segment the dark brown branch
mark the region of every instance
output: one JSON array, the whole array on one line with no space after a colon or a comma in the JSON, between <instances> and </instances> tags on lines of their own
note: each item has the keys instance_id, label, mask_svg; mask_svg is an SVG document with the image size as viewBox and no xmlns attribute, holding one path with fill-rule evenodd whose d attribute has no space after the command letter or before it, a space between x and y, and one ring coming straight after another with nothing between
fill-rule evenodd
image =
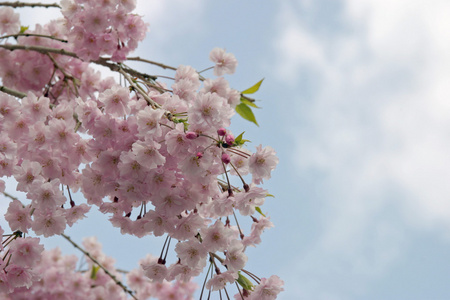
<instances>
[{"instance_id":1,"label":"dark brown branch","mask_svg":"<svg viewBox=\"0 0 450 300\"><path fill-rule=\"evenodd\" d=\"M3 36L0 37L0 39L5 39L11 37L12 37L16 38L21 36L28 37L39 37L51 39L65 43L69 42L68 41L51 36L39 34L29 33L17 33L19 34L14 34Z\"/></svg>"},{"instance_id":2,"label":"dark brown branch","mask_svg":"<svg viewBox=\"0 0 450 300\"><path fill-rule=\"evenodd\" d=\"M61 8L61 6L59 4L55 3L48 4L40 3L28 3L17 1L15 2L0 2L0 6L7 6L15 8L32 7L38 7L51 8L49 7Z\"/></svg>"},{"instance_id":3,"label":"dark brown branch","mask_svg":"<svg viewBox=\"0 0 450 300\"><path fill-rule=\"evenodd\" d=\"M144 73L139 72L133 69L123 66L118 66L117 64L108 62L107 60L109 59L100 57L100 58L94 61L92 61L93 63L101 65L107 67L111 70L116 72L120 72L120 70L122 70L134 77L143 78L141 79L148 80L153 80L153 81L157 79L157 77L155 76Z\"/></svg>"},{"instance_id":4,"label":"dark brown branch","mask_svg":"<svg viewBox=\"0 0 450 300\"><path fill-rule=\"evenodd\" d=\"M144 62L155 65L164 69L177 70L177 68L160 63L145 59L138 57L127 57L126 60L139 61Z\"/></svg>"},{"instance_id":5,"label":"dark brown branch","mask_svg":"<svg viewBox=\"0 0 450 300\"><path fill-rule=\"evenodd\" d=\"M15 44L2 44L1 46L0 44L0 48L2 48L13 51L14 50L18 50L35 51L43 54L52 53L59 54L72 57L78 58L76 54L72 52L61 49L52 48L40 46L34 46Z\"/></svg>"}]
</instances>

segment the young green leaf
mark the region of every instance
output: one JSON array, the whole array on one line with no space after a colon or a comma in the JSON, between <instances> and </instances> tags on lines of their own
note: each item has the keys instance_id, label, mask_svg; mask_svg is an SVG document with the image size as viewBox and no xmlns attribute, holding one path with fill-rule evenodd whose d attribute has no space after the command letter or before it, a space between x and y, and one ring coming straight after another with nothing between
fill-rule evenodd
<instances>
[{"instance_id":1,"label":"young green leaf","mask_svg":"<svg viewBox=\"0 0 450 300\"><path fill-rule=\"evenodd\" d=\"M242 140L243 136L243 135L245 132L246 131L243 132L240 134L235 138L235 142L238 143Z\"/></svg>"},{"instance_id":2,"label":"young green leaf","mask_svg":"<svg viewBox=\"0 0 450 300\"><path fill-rule=\"evenodd\" d=\"M97 265L93 265L91 271L91 273L90 278L94 280L97 278L97 273L100 268L101 267Z\"/></svg>"},{"instance_id":3,"label":"young green leaf","mask_svg":"<svg viewBox=\"0 0 450 300\"><path fill-rule=\"evenodd\" d=\"M264 78L251 87L241 92L241 94L252 94L259 90L260 87L264 79Z\"/></svg>"},{"instance_id":4,"label":"young green leaf","mask_svg":"<svg viewBox=\"0 0 450 300\"><path fill-rule=\"evenodd\" d=\"M253 104L255 103L243 97L242 96L240 100L241 102L242 103L243 103L249 106L256 108L261 108L255 104Z\"/></svg>"},{"instance_id":5,"label":"young green leaf","mask_svg":"<svg viewBox=\"0 0 450 300\"><path fill-rule=\"evenodd\" d=\"M235 109L238 114L245 119L256 124L258 126L259 126L253 113L250 107L243 103L238 104Z\"/></svg>"},{"instance_id":6,"label":"young green leaf","mask_svg":"<svg viewBox=\"0 0 450 300\"><path fill-rule=\"evenodd\" d=\"M255 207L255 210L263 216L265 217L267 216L263 213L262 212L260 208L261 207Z\"/></svg>"},{"instance_id":7,"label":"young green leaf","mask_svg":"<svg viewBox=\"0 0 450 300\"><path fill-rule=\"evenodd\" d=\"M253 285L251 281L249 279L242 275L240 271L238 273L238 279L236 280L239 284L240 285L246 290L252 291L251 290L253 289Z\"/></svg>"},{"instance_id":8,"label":"young green leaf","mask_svg":"<svg viewBox=\"0 0 450 300\"><path fill-rule=\"evenodd\" d=\"M21 26L20 29L20 33L19 31L20 34L25 33L25 31L29 29L29 26Z\"/></svg>"}]
</instances>

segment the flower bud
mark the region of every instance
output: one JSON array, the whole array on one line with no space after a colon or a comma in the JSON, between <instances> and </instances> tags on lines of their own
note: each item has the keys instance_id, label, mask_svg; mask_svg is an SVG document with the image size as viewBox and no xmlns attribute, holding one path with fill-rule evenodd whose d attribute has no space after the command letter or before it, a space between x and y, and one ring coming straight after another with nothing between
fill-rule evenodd
<instances>
[{"instance_id":1,"label":"flower bud","mask_svg":"<svg viewBox=\"0 0 450 300\"><path fill-rule=\"evenodd\" d=\"M198 157L196 158L200 158L199 159L203 157L203 153L201 152L197 152L196 156Z\"/></svg>"},{"instance_id":2,"label":"flower bud","mask_svg":"<svg viewBox=\"0 0 450 300\"><path fill-rule=\"evenodd\" d=\"M225 136L226 132L226 129L224 128L219 128L217 131L218 135L221 136Z\"/></svg>"},{"instance_id":3,"label":"flower bud","mask_svg":"<svg viewBox=\"0 0 450 300\"><path fill-rule=\"evenodd\" d=\"M223 163L227 164L230 163L231 159L229 155L228 154L224 152L225 153L223 153L221 158Z\"/></svg>"},{"instance_id":4,"label":"flower bud","mask_svg":"<svg viewBox=\"0 0 450 300\"><path fill-rule=\"evenodd\" d=\"M189 131L191 132L186 132L186 138L190 140L196 139L198 136L198 134L194 132Z\"/></svg>"},{"instance_id":5,"label":"flower bud","mask_svg":"<svg viewBox=\"0 0 450 300\"><path fill-rule=\"evenodd\" d=\"M231 146L234 144L235 139L233 135L231 134L227 134L225 138L226 143Z\"/></svg>"}]
</instances>

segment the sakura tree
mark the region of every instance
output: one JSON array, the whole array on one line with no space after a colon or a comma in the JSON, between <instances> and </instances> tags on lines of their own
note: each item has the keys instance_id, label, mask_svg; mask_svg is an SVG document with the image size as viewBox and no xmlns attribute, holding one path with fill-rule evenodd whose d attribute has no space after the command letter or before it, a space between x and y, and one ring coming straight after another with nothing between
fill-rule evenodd
<instances>
[{"instance_id":1,"label":"sakura tree","mask_svg":"<svg viewBox=\"0 0 450 300\"><path fill-rule=\"evenodd\" d=\"M283 281L275 275L261 279L246 268L246 248L259 245L263 231L274 225L260 208L270 194L261 186L279 162L271 146L258 146L253 153L245 148L247 140L229 130L231 118L236 112L246 119L256 123L251 107L256 107L254 100L246 96L257 91L261 82L242 92L232 89L222 74L234 74L237 64L234 55L216 47L208 54L213 66L203 71L184 65L175 67L129 55L146 36L147 26L141 16L133 12L136 0L63 0L58 4L0 2L0 178L0 190L10 202L5 217L10 228L0 228L2 243L0 247L0 298L5 299L129 299L191 299L196 289L201 288L200 298L275 299L282 290ZM112 226L120 228L122 234L134 235L145 241L153 235L167 238L160 255L149 254L140 260L140 268L124 271L116 269L114 259L105 255L95 237L86 237L81 246L63 232L68 227L75 226L93 208L108 216ZM62 17L31 28L20 25L18 10L29 5L38 10L59 9ZM77 255L63 255L59 249L45 250L40 239L55 235L66 240L79 250L87 264L80 270ZM154 76L129 67L126 62L131 60L154 65L174 71L170 77ZM27 196L18 197L5 192L5 185L13 181L5 177L14 178L18 190ZM201 275L205 276L203 287L198 287L193 279ZM98 71L99 67L108 70L117 77L106 77ZM74 201L73 193L81 193L86 201ZM249 228L242 227L238 220L251 219ZM168 251L174 252L174 261L168 259Z\"/></svg>"}]
</instances>

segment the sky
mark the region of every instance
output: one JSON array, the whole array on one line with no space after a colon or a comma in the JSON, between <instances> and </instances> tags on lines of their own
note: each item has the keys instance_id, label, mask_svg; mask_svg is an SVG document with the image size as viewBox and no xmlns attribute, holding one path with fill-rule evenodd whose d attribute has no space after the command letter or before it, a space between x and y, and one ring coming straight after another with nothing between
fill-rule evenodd
<instances>
[{"instance_id":1,"label":"sky","mask_svg":"<svg viewBox=\"0 0 450 300\"><path fill-rule=\"evenodd\" d=\"M256 112L259 127L235 116L232 122L232 132L243 132L252 141L250 150L260 144L274 147L280 159L278 168L264 185L275 198L268 198L263 208L276 226L263 234L263 242L259 247L249 250L247 268L264 278L276 273L285 281L285 290L278 299L337 300L380 299L450 299L450 250L450 169L450 41L447 37L450 30L450 2L442 0L332 0L262 1L138 0L138 12L150 25L150 30L135 55L175 66L187 63L200 70L210 66L207 55L215 47L222 47L233 53L239 61L236 75L226 76L234 89L243 90L265 77L263 85L255 96L262 108ZM148 252L158 253L164 241L160 239L121 237L117 230L109 230L105 216L93 214L94 221L83 221L66 232L80 242L83 235L97 235L107 254L116 257L119 268L134 268L138 259ZM25 23L48 19L51 9L23 17ZM50 246L61 245L65 252L76 253L63 239L53 238L45 242ZM161 70L145 65L137 65L141 70L153 74L161 74Z\"/></svg>"}]
</instances>

